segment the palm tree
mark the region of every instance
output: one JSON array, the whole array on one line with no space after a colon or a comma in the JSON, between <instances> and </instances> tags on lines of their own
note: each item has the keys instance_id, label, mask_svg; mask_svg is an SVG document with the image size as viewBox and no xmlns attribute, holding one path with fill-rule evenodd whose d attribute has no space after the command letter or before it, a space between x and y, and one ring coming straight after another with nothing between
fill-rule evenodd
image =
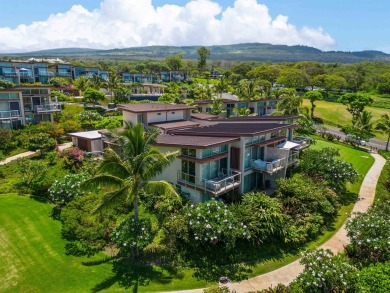
<instances>
[{"instance_id":1,"label":"palm tree","mask_svg":"<svg viewBox=\"0 0 390 293\"><path fill-rule=\"evenodd\" d=\"M233 111L236 115L236 116L241 117L253 116L253 113L252 115L250 109L246 108L234 108Z\"/></svg>"},{"instance_id":2,"label":"palm tree","mask_svg":"<svg viewBox=\"0 0 390 293\"><path fill-rule=\"evenodd\" d=\"M283 115L287 115L298 116L300 115L300 108L302 104L303 100L303 98L302 97L297 95L295 90L287 89L285 89L279 93L281 98L283 98L282 100L278 105L279 110L282 111Z\"/></svg>"},{"instance_id":3,"label":"palm tree","mask_svg":"<svg viewBox=\"0 0 390 293\"><path fill-rule=\"evenodd\" d=\"M359 114L356 122L354 126L354 127L361 138L368 138L372 136L373 123L372 120L372 113L364 110L364 111Z\"/></svg>"},{"instance_id":4,"label":"palm tree","mask_svg":"<svg viewBox=\"0 0 390 293\"><path fill-rule=\"evenodd\" d=\"M195 99L202 100L207 100L212 99L212 94L211 89L209 85L200 85L196 88L195 93Z\"/></svg>"},{"instance_id":5,"label":"palm tree","mask_svg":"<svg viewBox=\"0 0 390 293\"><path fill-rule=\"evenodd\" d=\"M81 95L88 87L88 78L84 76L79 76L74 82L76 88L80 91L81 91Z\"/></svg>"},{"instance_id":6,"label":"palm tree","mask_svg":"<svg viewBox=\"0 0 390 293\"><path fill-rule=\"evenodd\" d=\"M116 73L112 71L110 71L108 77L108 78L104 83L104 88L108 91L110 92L110 99L111 103L113 101L114 91L119 87L121 79L120 81L120 79Z\"/></svg>"},{"instance_id":7,"label":"palm tree","mask_svg":"<svg viewBox=\"0 0 390 293\"><path fill-rule=\"evenodd\" d=\"M386 147L386 151L388 151L390 138L390 118L388 114L383 114L379 120L378 121L378 125L377 123L376 129L383 133L388 135L387 140Z\"/></svg>"},{"instance_id":8,"label":"palm tree","mask_svg":"<svg viewBox=\"0 0 390 293\"><path fill-rule=\"evenodd\" d=\"M249 108L249 102L259 97L260 93L259 92L256 82L251 80L241 80L236 90L236 93L241 100L246 100Z\"/></svg>"},{"instance_id":9,"label":"palm tree","mask_svg":"<svg viewBox=\"0 0 390 293\"><path fill-rule=\"evenodd\" d=\"M108 149L95 177L87 181L85 185L89 189L101 187L111 187L112 189L104 195L102 202L96 209L96 211L117 206L124 203L128 203L132 202L134 207L134 219L138 221L138 212L139 196L141 192L148 194L165 194L173 196L178 196L174 187L166 181L150 181L174 161L178 153L174 152L162 153L154 146L155 140L159 133L157 129L153 129L149 132L144 131L144 125L140 124L134 125L128 124L123 132L118 136L111 134L114 139L116 136L117 150Z\"/></svg>"},{"instance_id":10,"label":"palm tree","mask_svg":"<svg viewBox=\"0 0 390 293\"><path fill-rule=\"evenodd\" d=\"M220 114L225 112L226 111L222 109L223 105L223 104L220 99L216 98L213 98L211 104L209 104L210 108L210 112L209 113L213 115L220 115Z\"/></svg>"},{"instance_id":11,"label":"palm tree","mask_svg":"<svg viewBox=\"0 0 390 293\"><path fill-rule=\"evenodd\" d=\"M93 88L97 90L101 90L100 89L103 85L103 80L99 75L95 74L93 76L88 79L88 86Z\"/></svg>"},{"instance_id":12,"label":"palm tree","mask_svg":"<svg viewBox=\"0 0 390 293\"><path fill-rule=\"evenodd\" d=\"M219 94L219 97L221 100L223 92L227 92L228 90L228 83L225 77L222 75L218 81L215 85L214 88L216 93Z\"/></svg>"}]
</instances>

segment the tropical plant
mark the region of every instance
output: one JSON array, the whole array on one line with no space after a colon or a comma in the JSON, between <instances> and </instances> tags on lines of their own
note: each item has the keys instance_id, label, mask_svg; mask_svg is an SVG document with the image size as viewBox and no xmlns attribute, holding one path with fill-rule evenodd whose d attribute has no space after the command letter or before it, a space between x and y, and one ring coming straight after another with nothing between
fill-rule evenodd
<instances>
[{"instance_id":1,"label":"tropical plant","mask_svg":"<svg viewBox=\"0 0 390 293\"><path fill-rule=\"evenodd\" d=\"M79 114L79 117L78 117L82 128L86 130L91 130L96 128L96 124L103 119L103 115L102 117L98 112L94 111L91 111L87 110L89 111L84 111Z\"/></svg>"},{"instance_id":2,"label":"tropical plant","mask_svg":"<svg viewBox=\"0 0 390 293\"><path fill-rule=\"evenodd\" d=\"M221 108L223 108L223 104L221 100L217 98L212 98L212 103L208 105L210 107L210 111L209 113L213 115L219 115L225 112L226 111Z\"/></svg>"},{"instance_id":3,"label":"tropical plant","mask_svg":"<svg viewBox=\"0 0 390 293\"><path fill-rule=\"evenodd\" d=\"M92 88L98 91L103 87L104 83L104 81L99 75L95 74L93 75L88 80L88 87Z\"/></svg>"},{"instance_id":4,"label":"tropical plant","mask_svg":"<svg viewBox=\"0 0 390 293\"><path fill-rule=\"evenodd\" d=\"M88 82L88 78L84 76L81 76L74 80L74 83L77 89L81 91L82 94L89 86Z\"/></svg>"},{"instance_id":5,"label":"tropical plant","mask_svg":"<svg viewBox=\"0 0 390 293\"><path fill-rule=\"evenodd\" d=\"M254 100L260 96L260 93L258 88L256 82L252 80L247 80L245 79L240 81L237 87L235 92L241 100L243 100L247 101L249 107L249 101Z\"/></svg>"},{"instance_id":6,"label":"tropical plant","mask_svg":"<svg viewBox=\"0 0 390 293\"><path fill-rule=\"evenodd\" d=\"M295 90L293 89L282 89L278 93L282 99L283 100L278 103L278 108L283 114L284 115L289 115L298 116L300 113L300 108L304 99L301 96L297 95Z\"/></svg>"},{"instance_id":7,"label":"tropical plant","mask_svg":"<svg viewBox=\"0 0 390 293\"><path fill-rule=\"evenodd\" d=\"M62 157L66 167L75 172L82 167L84 161L86 157L86 153L78 148L76 147L74 148L68 148L64 150L58 154L61 159Z\"/></svg>"},{"instance_id":8,"label":"tropical plant","mask_svg":"<svg viewBox=\"0 0 390 293\"><path fill-rule=\"evenodd\" d=\"M365 107L373 103L373 99L370 97L364 96L360 94L352 93L347 93L340 97L338 101L343 104L347 106L347 111L351 113L352 117L352 124L354 125L359 118L359 116L363 111Z\"/></svg>"},{"instance_id":9,"label":"tropical plant","mask_svg":"<svg viewBox=\"0 0 390 293\"><path fill-rule=\"evenodd\" d=\"M228 91L228 88L229 86L226 78L222 75L218 80L216 84L214 85L214 89L217 94L218 94L220 99L222 99L222 95L223 93Z\"/></svg>"},{"instance_id":10,"label":"tropical plant","mask_svg":"<svg viewBox=\"0 0 390 293\"><path fill-rule=\"evenodd\" d=\"M308 99L310 101L311 105L311 117L313 120L314 116L314 110L316 106L315 103L315 101L322 100L323 98L322 94L318 91L309 91L304 94L304 98Z\"/></svg>"},{"instance_id":11,"label":"tropical plant","mask_svg":"<svg viewBox=\"0 0 390 293\"><path fill-rule=\"evenodd\" d=\"M240 117L244 117L256 115L255 113L251 113L250 109L246 108L234 108L233 111L234 112L236 116Z\"/></svg>"},{"instance_id":12,"label":"tropical plant","mask_svg":"<svg viewBox=\"0 0 390 293\"><path fill-rule=\"evenodd\" d=\"M58 206L64 206L70 202L74 197L84 195L84 191L81 188L81 184L90 177L88 173L79 173L77 174L69 174L64 177L60 179L55 181L51 186L49 190L49 197L50 201Z\"/></svg>"},{"instance_id":13,"label":"tropical plant","mask_svg":"<svg viewBox=\"0 0 390 293\"><path fill-rule=\"evenodd\" d=\"M38 150L40 151L40 155L42 158L42 156L45 151L49 151L54 149L56 143L54 139L50 137L50 135L46 133L37 133L29 137L27 145L29 150L34 151Z\"/></svg>"},{"instance_id":14,"label":"tropical plant","mask_svg":"<svg viewBox=\"0 0 390 293\"><path fill-rule=\"evenodd\" d=\"M154 146L155 140L159 133L158 129L153 129L145 133L143 124L139 124L135 125L127 124L125 130L118 136L113 133L112 137L116 138L117 152L111 149L107 149L99 169L94 177L86 182L86 187L90 189L94 189L100 186L111 186L112 189L105 194L101 204L97 207L97 211L132 202L134 207L134 219L138 221L138 214L139 198L140 192L158 194L170 194L178 196L174 187L166 181L151 181L154 177L162 172L166 167L170 165L177 156L177 152L162 153Z\"/></svg>"},{"instance_id":15,"label":"tropical plant","mask_svg":"<svg viewBox=\"0 0 390 293\"><path fill-rule=\"evenodd\" d=\"M116 91L119 87L121 81L120 77L115 73L116 72L110 71L108 75L108 78L105 82L104 80L103 87L109 91L110 93L110 100L111 102L116 99L115 98L114 93L115 95L115 89Z\"/></svg>"},{"instance_id":16,"label":"tropical plant","mask_svg":"<svg viewBox=\"0 0 390 293\"><path fill-rule=\"evenodd\" d=\"M386 147L386 151L389 151L390 133L390 116L387 114L383 114L380 119L379 119L377 124L376 129L385 134L387 134L387 140Z\"/></svg>"},{"instance_id":17,"label":"tropical plant","mask_svg":"<svg viewBox=\"0 0 390 293\"><path fill-rule=\"evenodd\" d=\"M93 88L87 88L84 93L83 95L85 100L89 103L93 103L94 107L98 102L99 101L104 101L106 97L106 95L102 92Z\"/></svg>"}]
</instances>

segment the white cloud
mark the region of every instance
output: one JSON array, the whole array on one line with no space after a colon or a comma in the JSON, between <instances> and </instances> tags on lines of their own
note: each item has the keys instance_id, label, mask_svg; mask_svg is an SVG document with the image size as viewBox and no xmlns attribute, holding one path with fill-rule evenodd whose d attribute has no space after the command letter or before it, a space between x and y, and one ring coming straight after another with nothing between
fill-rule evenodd
<instances>
[{"instance_id":1,"label":"white cloud","mask_svg":"<svg viewBox=\"0 0 390 293\"><path fill-rule=\"evenodd\" d=\"M299 29L289 22L287 16L280 15L273 19L270 15L267 6L259 3L255 0L236 0L233 7L229 7L224 10L215 0L192 0L183 6L173 5L165 5L161 7L154 7L151 0L103 0L97 10L89 11L80 5L75 5L67 12L50 15L46 20L33 23L29 25L22 24L14 29L4 27L0 29L0 52L15 52L64 47L85 47L102 49L154 45L205 45L228 44L247 42L254 42L293 45L307 45L326 50L332 48L335 42L332 37L321 28L314 28L304 27Z\"/></svg>"}]
</instances>

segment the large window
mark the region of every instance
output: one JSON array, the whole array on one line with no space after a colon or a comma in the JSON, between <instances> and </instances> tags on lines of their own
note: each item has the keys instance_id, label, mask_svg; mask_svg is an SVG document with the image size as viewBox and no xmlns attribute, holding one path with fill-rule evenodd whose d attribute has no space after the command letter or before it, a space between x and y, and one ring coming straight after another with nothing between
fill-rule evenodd
<instances>
[{"instance_id":1,"label":"large window","mask_svg":"<svg viewBox=\"0 0 390 293\"><path fill-rule=\"evenodd\" d=\"M214 148L204 149L202 151L202 158L206 158L214 155L222 153L227 152L228 145L222 145Z\"/></svg>"},{"instance_id":2,"label":"large window","mask_svg":"<svg viewBox=\"0 0 390 293\"><path fill-rule=\"evenodd\" d=\"M202 178L205 179L214 179L226 173L227 165L227 158L224 158L220 160L217 160L202 164Z\"/></svg>"},{"instance_id":3,"label":"large window","mask_svg":"<svg viewBox=\"0 0 390 293\"><path fill-rule=\"evenodd\" d=\"M181 149L181 153L183 156L196 157L196 151L195 149L183 148Z\"/></svg>"},{"instance_id":4,"label":"large window","mask_svg":"<svg viewBox=\"0 0 390 293\"><path fill-rule=\"evenodd\" d=\"M265 141L266 137L265 135L258 135L260 136L249 137L245 138L245 144L246 146L258 143L264 141Z\"/></svg>"},{"instance_id":5,"label":"large window","mask_svg":"<svg viewBox=\"0 0 390 293\"><path fill-rule=\"evenodd\" d=\"M252 162L254 160L260 159L263 160L264 158L264 147L252 147L250 148L246 148L245 150L244 167L246 170L250 168L251 168Z\"/></svg>"},{"instance_id":6,"label":"large window","mask_svg":"<svg viewBox=\"0 0 390 293\"><path fill-rule=\"evenodd\" d=\"M195 183L195 163L190 161L182 160L182 174L181 179L186 181L188 182Z\"/></svg>"}]
</instances>

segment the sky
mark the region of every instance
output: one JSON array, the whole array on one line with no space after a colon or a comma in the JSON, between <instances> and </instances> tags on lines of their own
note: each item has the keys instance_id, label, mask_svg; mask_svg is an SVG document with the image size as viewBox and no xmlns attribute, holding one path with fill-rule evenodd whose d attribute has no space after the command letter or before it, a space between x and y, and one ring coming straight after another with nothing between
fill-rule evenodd
<instances>
[{"instance_id":1,"label":"sky","mask_svg":"<svg viewBox=\"0 0 390 293\"><path fill-rule=\"evenodd\" d=\"M293 45L305 45L325 50L359 51L364 50L379 50L390 53L390 1L384 0L229 0L34 0L18 0L16 1L0 1L0 53L22 52L53 48L76 47L105 49L155 45L213 45L252 42Z\"/></svg>"}]
</instances>

